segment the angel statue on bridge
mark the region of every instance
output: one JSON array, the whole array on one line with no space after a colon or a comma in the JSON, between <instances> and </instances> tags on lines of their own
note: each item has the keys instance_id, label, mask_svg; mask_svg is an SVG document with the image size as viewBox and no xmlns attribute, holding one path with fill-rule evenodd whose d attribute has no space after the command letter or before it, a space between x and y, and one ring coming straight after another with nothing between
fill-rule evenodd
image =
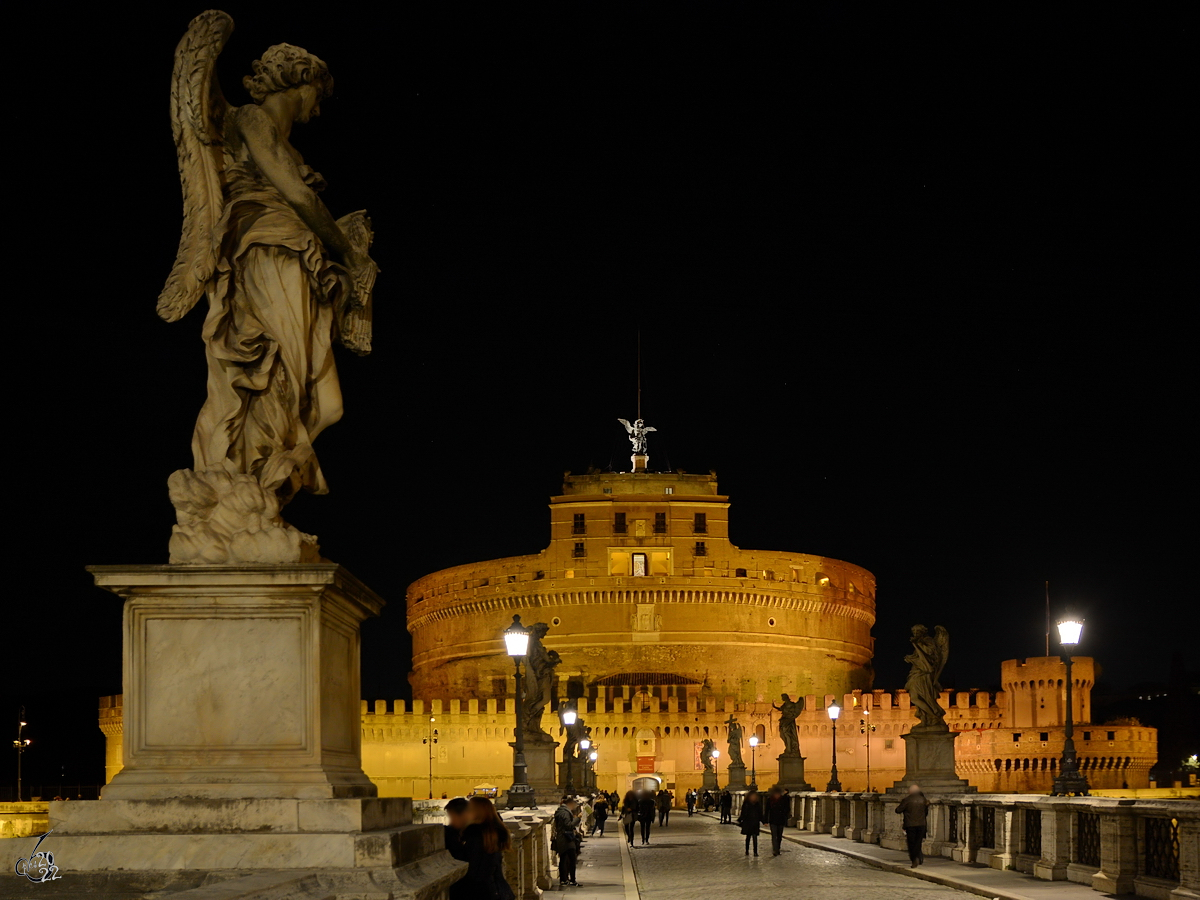
<instances>
[{"instance_id":1,"label":"angel statue on bridge","mask_svg":"<svg viewBox=\"0 0 1200 900\"><path fill-rule=\"evenodd\" d=\"M157 303L158 314L168 322L180 319L206 294L209 306L202 330L208 364L207 397L198 417L192 441L194 468L176 471L167 482L177 518L170 545L171 563L220 564L309 562L319 559L315 540L284 522L278 512L300 489L322 494L329 490L312 447L317 436L342 416L342 399L331 345L335 340L359 355L371 351L371 297L378 268L368 254L373 231L363 210L335 220L318 195L326 183L291 144L292 127L315 118L334 87L328 67L319 57L287 43L269 47L242 82L254 102L234 107L226 102L215 75L216 58L234 29L230 16L212 9L194 18L176 49L170 103L184 200L183 228L176 260Z\"/></svg>"}]
</instances>

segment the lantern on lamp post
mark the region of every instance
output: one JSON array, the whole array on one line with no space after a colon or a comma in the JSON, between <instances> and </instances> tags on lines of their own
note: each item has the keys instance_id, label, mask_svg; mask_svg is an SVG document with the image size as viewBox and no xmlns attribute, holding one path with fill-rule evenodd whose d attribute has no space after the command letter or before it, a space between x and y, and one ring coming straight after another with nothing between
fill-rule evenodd
<instances>
[{"instance_id":1,"label":"lantern on lamp post","mask_svg":"<svg viewBox=\"0 0 1200 900\"><path fill-rule=\"evenodd\" d=\"M530 636L530 632L521 624L520 615L514 615L512 624L503 632L507 653L514 660L515 674L515 706L516 722L514 747L513 782L508 793L508 808L536 807L535 795L527 780L527 765L524 752L523 695L521 684L521 662L527 655Z\"/></svg>"},{"instance_id":2,"label":"lantern on lamp post","mask_svg":"<svg viewBox=\"0 0 1200 900\"><path fill-rule=\"evenodd\" d=\"M1081 639L1082 621L1074 617L1069 617L1057 623L1060 641L1063 648L1066 667L1066 698L1065 739L1057 777L1053 781L1051 796L1065 796L1069 795L1088 796L1090 788L1086 778L1079 770L1073 735L1074 722L1072 672L1072 659L1071 654Z\"/></svg>"},{"instance_id":3,"label":"lantern on lamp post","mask_svg":"<svg viewBox=\"0 0 1200 900\"><path fill-rule=\"evenodd\" d=\"M756 734L749 737L748 742L752 752L752 764L751 781L749 787L749 791L757 791L756 774L756 749L759 743L759 739Z\"/></svg>"},{"instance_id":4,"label":"lantern on lamp post","mask_svg":"<svg viewBox=\"0 0 1200 900\"><path fill-rule=\"evenodd\" d=\"M836 737L837 721L842 709L835 703L829 706L827 710L831 723L832 744L831 769L831 776L826 788L826 792L842 792L842 786L838 778L838 773L836 763Z\"/></svg>"}]
</instances>

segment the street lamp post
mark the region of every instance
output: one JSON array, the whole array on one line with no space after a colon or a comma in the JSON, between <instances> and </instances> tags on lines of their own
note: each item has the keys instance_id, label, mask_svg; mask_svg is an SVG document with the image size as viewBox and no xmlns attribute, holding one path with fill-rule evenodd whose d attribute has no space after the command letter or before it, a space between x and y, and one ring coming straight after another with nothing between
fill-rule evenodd
<instances>
[{"instance_id":1,"label":"street lamp post","mask_svg":"<svg viewBox=\"0 0 1200 900\"><path fill-rule=\"evenodd\" d=\"M864 708L863 713L864 718L860 719L860 733L864 734L866 738L866 787L868 792L871 792L870 761L870 734L876 730L876 726L868 721L865 717L869 715L870 711Z\"/></svg>"},{"instance_id":2,"label":"street lamp post","mask_svg":"<svg viewBox=\"0 0 1200 900\"><path fill-rule=\"evenodd\" d=\"M535 795L527 780L527 765L525 757L523 718L523 695L521 684L520 662L527 655L530 633L521 623L519 615L514 615L512 624L503 632L507 653L513 658L515 670L515 706L516 720L513 771L513 783L508 793L508 808L532 808L536 806Z\"/></svg>"},{"instance_id":3,"label":"street lamp post","mask_svg":"<svg viewBox=\"0 0 1200 900\"><path fill-rule=\"evenodd\" d=\"M560 706L559 716L563 727L570 736L575 728L577 720L577 711L571 703L564 700ZM567 778L566 794L574 794L574 774L576 751L573 749L570 755L564 755L564 760ZM568 741L568 745L572 742Z\"/></svg>"},{"instance_id":4,"label":"street lamp post","mask_svg":"<svg viewBox=\"0 0 1200 900\"><path fill-rule=\"evenodd\" d=\"M838 774L836 762L836 736L837 720L842 709L835 703L828 707L827 711L831 722L832 744L832 751L831 776L826 788L826 792L842 792L842 786L838 778Z\"/></svg>"},{"instance_id":5,"label":"street lamp post","mask_svg":"<svg viewBox=\"0 0 1200 900\"><path fill-rule=\"evenodd\" d=\"M718 760L720 756L720 752L717 748L712 751L712 758L714 770L714 780L716 783L717 790L720 790L719 781L718 764Z\"/></svg>"},{"instance_id":6,"label":"street lamp post","mask_svg":"<svg viewBox=\"0 0 1200 900\"><path fill-rule=\"evenodd\" d=\"M28 724L25 720L25 709L22 705L19 712L18 738L13 741L13 745L17 752L17 801L22 802L22 755L32 742L28 739L22 739L22 729Z\"/></svg>"},{"instance_id":7,"label":"street lamp post","mask_svg":"<svg viewBox=\"0 0 1200 900\"><path fill-rule=\"evenodd\" d=\"M1082 628L1082 622L1074 618L1069 618L1057 623L1061 644L1065 652L1066 674L1066 706L1065 739L1057 777L1053 781L1051 796L1065 796L1070 795L1087 796L1090 789L1086 778L1079 770L1073 734L1072 652L1080 639Z\"/></svg>"},{"instance_id":8,"label":"street lamp post","mask_svg":"<svg viewBox=\"0 0 1200 900\"><path fill-rule=\"evenodd\" d=\"M434 747L438 742L439 730L432 728L436 718L430 715L429 722L429 736L422 742L428 744L429 754L429 799L433 800L433 773Z\"/></svg>"},{"instance_id":9,"label":"street lamp post","mask_svg":"<svg viewBox=\"0 0 1200 900\"><path fill-rule=\"evenodd\" d=\"M752 751L752 765L751 782L749 786L749 791L757 791L756 774L756 750L759 740L756 734L749 737L748 742Z\"/></svg>"},{"instance_id":10,"label":"street lamp post","mask_svg":"<svg viewBox=\"0 0 1200 900\"><path fill-rule=\"evenodd\" d=\"M598 749L593 748L588 755L588 759L591 765L591 786L593 790L595 787L595 766L598 759Z\"/></svg>"},{"instance_id":11,"label":"street lamp post","mask_svg":"<svg viewBox=\"0 0 1200 900\"><path fill-rule=\"evenodd\" d=\"M594 773L590 773L588 763L592 756L588 752L592 745L587 733L591 729L585 729L579 741L579 757L582 763L583 783L583 787L585 791L594 790Z\"/></svg>"}]
</instances>

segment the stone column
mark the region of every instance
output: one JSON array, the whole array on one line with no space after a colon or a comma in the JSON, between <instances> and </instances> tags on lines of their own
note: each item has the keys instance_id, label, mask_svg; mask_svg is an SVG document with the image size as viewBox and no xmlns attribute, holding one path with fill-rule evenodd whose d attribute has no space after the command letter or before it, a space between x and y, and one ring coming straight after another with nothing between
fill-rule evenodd
<instances>
[{"instance_id":1,"label":"stone column","mask_svg":"<svg viewBox=\"0 0 1200 900\"><path fill-rule=\"evenodd\" d=\"M880 795L876 793L864 795L868 798L867 807L867 822L866 827L860 839L866 843L876 844L880 842L884 830L883 823L883 815L884 807L880 799Z\"/></svg>"},{"instance_id":2,"label":"stone column","mask_svg":"<svg viewBox=\"0 0 1200 900\"><path fill-rule=\"evenodd\" d=\"M1102 809L1100 818L1101 860L1100 870L1092 877L1092 890L1115 894L1132 893L1138 864L1136 833L1137 820L1133 809Z\"/></svg>"},{"instance_id":3,"label":"stone column","mask_svg":"<svg viewBox=\"0 0 1200 900\"><path fill-rule=\"evenodd\" d=\"M975 859L975 851L978 844L976 814L976 810L974 806L965 803L958 806L958 839L956 843L951 849L950 855L954 861L962 863L973 863Z\"/></svg>"},{"instance_id":4,"label":"stone column","mask_svg":"<svg viewBox=\"0 0 1200 900\"><path fill-rule=\"evenodd\" d=\"M1041 813L1041 857L1033 866L1034 877L1045 880L1065 880L1067 876L1067 868L1071 861L1072 815L1070 807L1064 804L1053 804L1048 802L1036 804Z\"/></svg>"},{"instance_id":5,"label":"stone column","mask_svg":"<svg viewBox=\"0 0 1200 900\"><path fill-rule=\"evenodd\" d=\"M849 819L843 835L853 841L861 841L867 825L867 803L863 794L850 797L849 804Z\"/></svg>"},{"instance_id":6,"label":"stone column","mask_svg":"<svg viewBox=\"0 0 1200 900\"><path fill-rule=\"evenodd\" d=\"M995 814L995 840L996 846L988 862L991 867L1002 870L1007 870L1013 867L1016 853L1016 819L1017 811L1013 806L996 807Z\"/></svg>"}]
</instances>

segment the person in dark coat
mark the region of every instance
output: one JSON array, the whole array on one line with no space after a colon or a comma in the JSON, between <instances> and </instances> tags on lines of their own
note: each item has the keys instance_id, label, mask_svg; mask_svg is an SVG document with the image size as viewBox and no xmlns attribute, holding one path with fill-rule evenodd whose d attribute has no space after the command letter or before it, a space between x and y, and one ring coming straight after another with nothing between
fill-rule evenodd
<instances>
[{"instance_id":1,"label":"person in dark coat","mask_svg":"<svg viewBox=\"0 0 1200 900\"><path fill-rule=\"evenodd\" d=\"M760 796L757 792L751 792L746 797L742 804L737 823L740 827L742 834L746 836L745 849L745 856L750 854L751 841L753 843L754 856L758 857L758 837L760 833L764 814L763 805Z\"/></svg>"},{"instance_id":2,"label":"person in dark coat","mask_svg":"<svg viewBox=\"0 0 1200 900\"><path fill-rule=\"evenodd\" d=\"M643 792L637 802L637 819L640 824L641 832L641 845L649 844L650 831L656 815L656 803L653 793Z\"/></svg>"},{"instance_id":3,"label":"person in dark coat","mask_svg":"<svg viewBox=\"0 0 1200 900\"><path fill-rule=\"evenodd\" d=\"M620 808L621 822L630 848L634 845L633 835L635 823L637 819L638 807L637 797L633 791L628 791L625 796Z\"/></svg>"},{"instance_id":4,"label":"person in dark coat","mask_svg":"<svg viewBox=\"0 0 1200 900\"><path fill-rule=\"evenodd\" d=\"M553 817L553 848L558 855L559 863L560 886L577 886L576 875L576 868L579 848L575 838L576 830L576 812L577 802L573 797L564 796Z\"/></svg>"},{"instance_id":5,"label":"person in dark coat","mask_svg":"<svg viewBox=\"0 0 1200 900\"><path fill-rule=\"evenodd\" d=\"M926 834L928 801L917 784L909 785L908 793L897 806L896 813L903 816L903 823L911 865L914 868L924 863L922 842Z\"/></svg>"},{"instance_id":6,"label":"person in dark coat","mask_svg":"<svg viewBox=\"0 0 1200 900\"><path fill-rule=\"evenodd\" d=\"M469 814L474 822L462 832L462 843L469 868L466 876L450 887L449 896L452 900L514 900L514 895L504 876L502 855L510 840L507 828L489 799L476 796L469 799Z\"/></svg>"},{"instance_id":7,"label":"person in dark coat","mask_svg":"<svg viewBox=\"0 0 1200 900\"><path fill-rule=\"evenodd\" d=\"M726 824L724 823L732 824L732 795L727 789L721 792L719 801L720 813L719 823Z\"/></svg>"},{"instance_id":8,"label":"person in dark coat","mask_svg":"<svg viewBox=\"0 0 1200 900\"><path fill-rule=\"evenodd\" d=\"M658 812L658 823L660 827L664 827L668 825L669 819L669 814L672 807L674 797L670 791L664 789L659 791L656 800Z\"/></svg>"},{"instance_id":9,"label":"person in dark coat","mask_svg":"<svg viewBox=\"0 0 1200 900\"><path fill-rule=\"evenodd\" d=\"M764 820L770 827L773 856L780 856L783 832L791 813L791 799L787 792L780 788L776 787L771 789L765 802L764 811Z\"/></svg>"},{"instance_id":10,"label":"person in dark coat","mask_svg":"<svg viewBox=\"0 0 1200 900\"><path fill-rule=\"evenodd\" d=\"M694 789L690 789L685 796L687 806L688 816L693 817L697 800L697 793Z\"/></svg>"},{"instance_id":11,"label":"person in dark coat","mask_svg":"<svg viewBox=\"0 0 1200 900\"><path fill-rule=\"evenodd\" d=\"M593 826L591 834L594 835L598 831L600 837L603 837L605 823L608 817L608 804L605 795L602 795L596 799L593 809Z\"/></svg>"},{"instance_id":12,"label":"person in dark coat","mask_svg":"<svg viewBox=\"0 0 1200 900\"><path fill-rule=\"evenodd\" d=\"M448 823L444 828L444 847L457 860L466 861L466 853L462 837L463 833L472 822L467 798L457 797L448 802L445 807Z\"/></svg>"}]
</instances>

